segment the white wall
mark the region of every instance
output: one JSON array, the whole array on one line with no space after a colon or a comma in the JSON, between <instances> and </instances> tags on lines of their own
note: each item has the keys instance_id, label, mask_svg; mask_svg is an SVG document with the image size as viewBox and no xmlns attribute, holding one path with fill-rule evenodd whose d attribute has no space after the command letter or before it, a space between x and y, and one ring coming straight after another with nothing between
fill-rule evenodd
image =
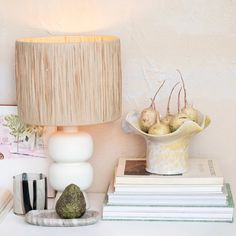
<instances>
[{"instance_id":1,"label":"white wall","mask_svg":"<svg viewBox=\"0 0 236 236\"><path fill-rule=\"evenodd\" d=\"M166 105L166 97L171 85L178 79L175 69L179 68L184 74L188 91L189 99L199 110L210 115L212 123L208 129L194 138L190 150L192 156L201 156L218 159L223 169L226 181L231 183L235 192L236 189L236 129L234 123L236 119L236 1L224 0L139 0L96 0L43 0L39 1L25 0L0 0L0 103L15 103L14 60L14 42L16 38L32 36L43 36L66 33L71 34L110 34L120 36L122 45L123 85L123 116L131 109L141 109L149 105L149 99L163 79L167 79L166 89L163 89L159 97L159 109L163 112ZM145 152L145 144L141 137L124 134L120 127L120 120L115 123L85 128L93 135L95 142L95 153L92 162L95 168L95 179L91 191L105 191L117 159L122 156L143 156Z\"/></svg>"}]
</instances>

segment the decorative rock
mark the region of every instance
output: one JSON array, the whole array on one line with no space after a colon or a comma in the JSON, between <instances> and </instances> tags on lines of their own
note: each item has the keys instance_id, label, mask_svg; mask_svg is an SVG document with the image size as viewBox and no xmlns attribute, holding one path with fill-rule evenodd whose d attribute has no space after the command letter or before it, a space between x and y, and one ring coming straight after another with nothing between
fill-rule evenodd
<instances>
[{"instance_id":1,"label":"decorative rock","mask_svg":"<svg viewBox=\"0 0 236 236\"><path fill-rule=\"evenodd\" d=\"M59 216L64 219L68 219L79 218L85 213L86 209L86 204L85 199L83 194L78 186L74 184L69 184L71 185L67 186L58 200L56 204L56 211Z\"/></svg>"}]
</instances>

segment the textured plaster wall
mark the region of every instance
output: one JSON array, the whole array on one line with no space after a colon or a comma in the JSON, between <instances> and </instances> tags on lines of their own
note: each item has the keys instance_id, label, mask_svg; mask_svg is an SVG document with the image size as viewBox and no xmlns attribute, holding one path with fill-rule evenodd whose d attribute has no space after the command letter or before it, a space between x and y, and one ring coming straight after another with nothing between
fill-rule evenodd
<instances>
[{"instance_id":1,"label":"textured plaster wall","mask_svg":"<svg viewBox=\"0 0 236 236\"><path fill-rule=\"evenodd\" d=\"M0 0L0 103L15 103L14 60L14 42L16 38L32 36L44 36L60 34L110 34L120 36L122 45L123 87L123 118L130 109L141 109L149 105L149 100L162 80L166 80L165 88L161 92L158 98L159 103L158 107L163 114L165 108L167 95L171 87L179 77L174 69L179 68L185 77L190 102L197 108L212 117L212 123L209 128L192 140L190 151L192 156L201 156L216 159L220 162L227 182L231 182L234 192L236 191L236 130L235 126L236 116L236 1L232 0L139 0L85 0L43 0L39 1L25 0ZM117 160L120 156L145 156L145 144L141 137L124 134L121 128L121 120L105 125L84 128L95 138L95 151L92 161L95 171L95 179L90 191L105 191ZM172 104L173 111L177 104Z\"/></svg>"}]
</instances>

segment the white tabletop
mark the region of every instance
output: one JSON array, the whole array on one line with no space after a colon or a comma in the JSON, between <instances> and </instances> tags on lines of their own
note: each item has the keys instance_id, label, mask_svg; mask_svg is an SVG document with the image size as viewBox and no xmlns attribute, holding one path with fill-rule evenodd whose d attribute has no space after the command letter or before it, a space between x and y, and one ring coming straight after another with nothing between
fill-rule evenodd
<instances>
[{"instance_id":1,"label":"white tabletop","mask_svg":"<svg viewBox=\"0 0 236 236\"><path fill-rule=\"evenodd\" d=\"M10 236L14 235L19 236L53 236L51 235L60 236L70 236L74 235L79 236L104 236L108 235L117 236L162 236L211 236L211 235L218 236L224 236L222 235L232 236L236 236L236 223L210 223L200 222L202 223L194 222L149 222L133 221L129 222L125 221L100 221L94 225L78 227L48 227L36 226L25 223L23 216L18 216L11 212L10 212L5 219L0 225L0 236ZM104 194L90 194L88 195L92 209L101 211L102 204L104 199Z\"/></svg>"}]
</instances>

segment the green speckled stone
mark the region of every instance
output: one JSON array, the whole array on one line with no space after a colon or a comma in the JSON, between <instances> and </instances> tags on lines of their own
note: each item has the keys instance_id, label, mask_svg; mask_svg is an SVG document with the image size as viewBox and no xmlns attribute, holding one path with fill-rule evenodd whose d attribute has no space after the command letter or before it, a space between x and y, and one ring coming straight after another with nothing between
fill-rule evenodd
<instances>
[{"instance_id":1,"label":"green speckled stone","mask_svg":"<svg viewBox=\"0 0 236 236\"><path fill-rule=\"evenodd\" d=\"M56 204L56 211L59 216L64 219L80 218L85 212L86 210L86 204L84 196L82 192L78 186L74 184L69 184L71 185L67 186L58 200Z\"/></svg>"}]
</instances>

